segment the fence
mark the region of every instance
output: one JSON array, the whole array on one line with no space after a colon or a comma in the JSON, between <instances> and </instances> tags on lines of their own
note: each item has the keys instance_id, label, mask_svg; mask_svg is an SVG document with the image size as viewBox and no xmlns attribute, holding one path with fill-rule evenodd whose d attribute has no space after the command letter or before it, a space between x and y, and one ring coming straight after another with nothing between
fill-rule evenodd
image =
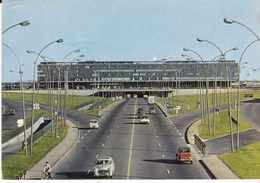
<instances>
[{"instance_id":1,"label":"fence","mask_svg":"<svg viewBox=\"0 0 260 183\"><path fill-rule=\"evenodd\" d=\"M195 133L194 136L194 138L195 144L200 151L201 151L204 156L205 156L206 152L206 145L199 137L199 135L198 137Z\"/></svg>"},{"instance_id":2,"label":"fence","mask_svg":"<svg viewBox=\"0 0 260 183\"><path fill-rule=\"evenodd\" d=\"M10 140L15 137L24 132L24 128L22 127L18 127L14 128L14 129L7 132L2 135L2 144ZM34 124L38 121L43 114L44 113L41 113L37 115L34 119ZM26 122L26 130L30 128L31 128L31 120L30 122Z\"/></svg>"}]
</instances>

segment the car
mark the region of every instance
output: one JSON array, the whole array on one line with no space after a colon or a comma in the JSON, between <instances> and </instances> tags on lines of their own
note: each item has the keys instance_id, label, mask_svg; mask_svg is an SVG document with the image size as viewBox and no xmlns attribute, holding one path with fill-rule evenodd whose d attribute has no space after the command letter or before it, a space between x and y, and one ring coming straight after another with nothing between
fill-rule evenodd
<instances>
[{"instance_id":1,"label":"car","mask_svg":"<svg viewBox=\"0 0 260 183\"><path fill-rule=\"evenodd\" d=\"M150 124L150 119L147 117L149 116L143 115L140 120L140 123Z\"/></svg>"},{"instance_id":2,"label":"car","mask_svg":"<svg viewBox=\"0 0 260 183\"><path fill-rule=\"evenodd\" d=\"M94 129L92 128L97 129L99 128L98 120L96 119L91 119L90 121L89 128Z\"/></svg>"},{"instance_id":3,"label":"car","mask_svg":"<svg viewBox=\"0 0 260 183\"><path fill-rule=\"evenodd\" d=\"M137 113L138 118L142 118L140 117L146 114L145 113L143 109L144 108L138 108Z\"/></svg>"},{"instance_id":4,"label":"car","mask_svg":"<svg viewBox=\"0 0 260 183\"><path fill-rule=\"evenodd\" d=\"M112 157L106 156L99 156L101 157L97 157L95 162L94 169L94 176L97 177L108 177L112 178L115 172L115 165Z\"/></svg>"},{"instance_id":5,"label":"car","mask_svg":"<svg viewBox=\"0 0 260 183\"><path fill-rule=\"evenodd\" d=\"M150 108L149 110L149 114L156 114L156 110L154 108Z\"/></svg>"},{"instance_id":6,"label":"car","mask_svg":"<svg viewBox=\"0 0 260 183\"><path fill-rule=\"evenodd\" d=\"M15 109L10 109L9 111L9 115L15 115L15 111L16 113Z\"/></svg>"},{"instance_id":7,"label":"car","mask_svg":"<svg viewBox=\"0 0 260 183\"><path fill-rule=\"evenodd\" d=\"M191 153L190 147L179 147L178 149L178 153L176 155L176 161L177 163L190 162L192 165L193 163L193 157Z\"/></svg>"}]
</instances>

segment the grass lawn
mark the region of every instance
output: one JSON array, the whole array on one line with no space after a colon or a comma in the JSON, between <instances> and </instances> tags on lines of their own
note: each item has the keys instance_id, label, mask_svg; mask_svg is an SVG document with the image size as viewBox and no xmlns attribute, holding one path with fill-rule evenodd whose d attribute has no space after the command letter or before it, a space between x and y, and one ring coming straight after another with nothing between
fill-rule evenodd
<instances>
[{"instance_id":1,"label":"grass lawn","mask_svg":"<svg viewBox=\"0 0 260 183\"><path fill-rule=\"evenodd\" d=\"M13 179L25 170L27 171L31 169L37 163L42 159L44 158L46 154L52 150L55 147L64 139L67 134L68 130L68 127L66 126L61 125L61 123L59 120L59 134L60 138L53 138L51 132L51 131L45 135L42 139L35 144L33 146L33 152L31 156L30 153L30 147L28 150L27 155L24 154L24 150L2 161L2 173L3 179Z\"/></svg>"},{"instance_id":2,"label":"grass lawn","mask_svg":"<svg viewBox=\"0 0 260 183\"><path fill-rule=\"evenodd\" d=\"M259 159L260 151L260 141L256 143L252 144L242 148L241 147L239 152L231 153L225 153L219 156L220 158L236 175L242 179L260 179L260 157Z\"/></svg>"}]
</instances>

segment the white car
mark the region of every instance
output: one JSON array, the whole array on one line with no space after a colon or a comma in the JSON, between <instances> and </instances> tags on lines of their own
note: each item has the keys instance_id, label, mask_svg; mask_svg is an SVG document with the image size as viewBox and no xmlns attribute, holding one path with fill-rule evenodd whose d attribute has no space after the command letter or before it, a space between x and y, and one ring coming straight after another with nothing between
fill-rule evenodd
<instances>
[{"instance_id":1,"label":"white car","mask_svg":"<svg viewBox=\"0 0 260 183\"><path fill-rule=\"evenodd\" d=\"M94 171L94 176L97 177L103 176L107 177L111 177L111 179L114 174L115 170L115 165L112 157L104 156L100 157L98 157L95 162Z\"/></svg>"},{"instance_id":2,"label":"white car","mask_svg":"<svg viewBox=\"0 0 260 183\"><path fill-rule=\"evenodd\" d=\"M141 115L140 123L150 124L150 118L149 120L148 116L144 115L142 117Z\"/></svg>"},{"instance_id":3,"label":"white car","mask_svg":"<svg viewBox=\"0 0 260 183\"><path fill-rule=\"evenodd\" d=\"M89 128L92 128L90 129L94 128L98 129L99 127L98 120L96 119L91 119L90 121Z\"/></svg>"}]
</instances>

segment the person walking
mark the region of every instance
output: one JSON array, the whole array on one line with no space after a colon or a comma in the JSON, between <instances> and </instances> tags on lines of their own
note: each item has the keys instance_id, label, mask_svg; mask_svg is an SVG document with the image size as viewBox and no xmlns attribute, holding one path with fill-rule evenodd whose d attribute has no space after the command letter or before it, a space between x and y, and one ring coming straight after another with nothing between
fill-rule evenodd
<instances>
[{"instance_id":1,"label":"person walking","mask_svg":"<svg viewBox=\"0 0 260 183\"><path fill-rule=\"evenodd\" d=\"M43 172L44 179L48 179L52 180L51 173L51 167L49 163L47 162L46 162L44 167Z\"/></svg>"}]
</instances>

